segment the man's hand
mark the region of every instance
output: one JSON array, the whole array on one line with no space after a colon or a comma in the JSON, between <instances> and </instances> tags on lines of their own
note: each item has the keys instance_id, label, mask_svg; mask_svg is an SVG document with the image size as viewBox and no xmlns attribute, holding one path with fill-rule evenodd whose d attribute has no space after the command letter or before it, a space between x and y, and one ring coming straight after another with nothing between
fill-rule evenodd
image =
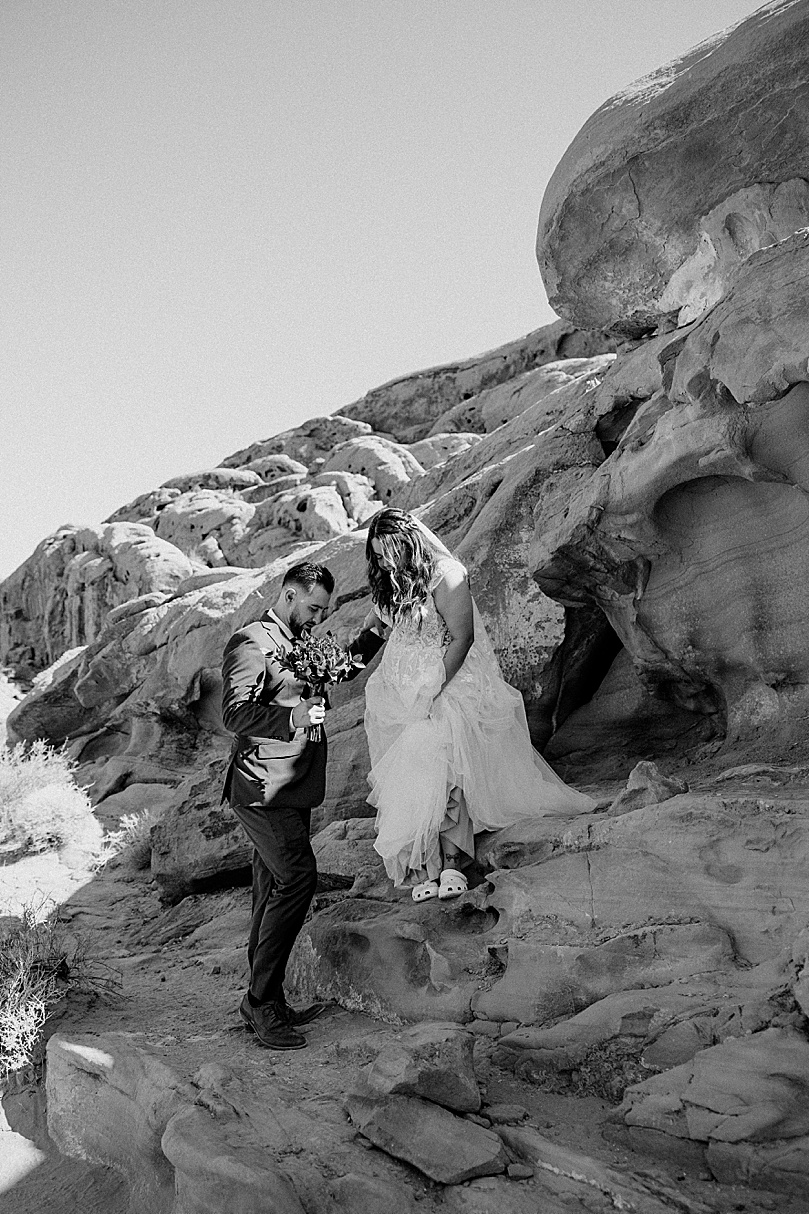
<instances>
[{"instance_id":1,"label":"man's hand","mask_svg":"<svg viewBox=\"0 0 809 1214\"><path fill-rule=\"evenodd\" d=\"M320 725L324 723L326 711L322 696L316 696L310 699L301 700L294 708L291 715L291 723L295 729Z\"/></svg>"}]
</instances>

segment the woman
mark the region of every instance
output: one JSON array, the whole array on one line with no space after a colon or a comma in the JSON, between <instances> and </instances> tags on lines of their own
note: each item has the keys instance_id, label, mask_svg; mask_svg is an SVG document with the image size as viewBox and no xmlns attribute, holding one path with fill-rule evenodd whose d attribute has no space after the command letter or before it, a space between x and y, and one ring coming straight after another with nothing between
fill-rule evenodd
<instances>
[{"instance_id":1,"label":"woman","mask_svg":"<svg viewBox=\"0 0 809 1214\"><path fill-rule=\"evenodd\" d=\"M589 797L567 787L531 746L521 694L505 682L468 585L466 570L422 523L404 511L387 507L374 516L369 527L366 555L374 611L366 624L388 640L379 665L367 682L365 722L371 759L369 803L377 808L375 847L395 885L412 884L414 901L458 896L468 888L461 866L474 856L474 832L504 828L523 818L550 813L584 813L595 808Z\"/></svg>"}]
</instances>

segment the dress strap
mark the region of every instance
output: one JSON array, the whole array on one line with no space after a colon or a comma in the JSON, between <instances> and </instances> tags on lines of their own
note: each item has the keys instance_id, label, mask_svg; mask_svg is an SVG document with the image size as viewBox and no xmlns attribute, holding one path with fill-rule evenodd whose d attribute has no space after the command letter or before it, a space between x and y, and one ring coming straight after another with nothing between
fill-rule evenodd
<instances>
[{"instance_id":1,"label":"dress strap","mask_svg":"<svg viewBox=\"0 0 809 1214\"><path fill-rule=\"evenodd\" d=\"M430 592L434 591L450 570L454 568L460 570L465 576L467 571L465 566L453 557L440 554L436 556L434 572L430 582Z\"/></svg>"}]
</instances>

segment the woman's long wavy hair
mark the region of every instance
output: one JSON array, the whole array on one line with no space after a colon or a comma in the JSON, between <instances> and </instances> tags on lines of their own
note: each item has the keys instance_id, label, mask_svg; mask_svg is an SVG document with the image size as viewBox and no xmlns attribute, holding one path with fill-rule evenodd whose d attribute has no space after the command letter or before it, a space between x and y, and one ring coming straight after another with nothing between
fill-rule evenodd
<instances>
[{"instance_id":1,"label":"woman's long wavy hair","mask_svg":"<svg viewBox=\"0 0 809 1214\"><path fill-rule=\"evenodd\" d=\"M416 623L421 625L435 567L435 558L422 533L407 512L394 508L384 508L371 519L366 547L369 582L374 605L382 610L391 622ZM381 545L386 558L396 567L392 573L382 567L371 544L376 539Z\"/></svg>"}]
</instances>

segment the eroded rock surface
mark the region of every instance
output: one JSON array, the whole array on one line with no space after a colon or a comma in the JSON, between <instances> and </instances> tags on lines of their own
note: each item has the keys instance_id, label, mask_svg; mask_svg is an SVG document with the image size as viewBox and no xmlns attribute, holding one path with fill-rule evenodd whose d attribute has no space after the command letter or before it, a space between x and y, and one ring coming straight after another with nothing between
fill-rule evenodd
<instances>
[{"instance_id":1,"label":"eroded rock surface","mask_svg":"<svg viewBox=\"0 0 809 1214\"><path fill-rule=\"evenodd\" d=\"M481 1098L473 1062L473 1037L455 1024L433 1022L417 1026L402 1033L399 1040L388 1044L364 1073L363 1080L367 1094L416 1096L456 1112L478 1112L481 1106Z\"/></svg>"},{"instance_id":2,"label":"eroded rock surface","mask_svg":"<svg viewBox=\"0 0 809 1214\"><path fill-rule=\"evenodd\" d=\"M804 563L805 477L802 471L807 392L807 301L797 284L809 259L809 236L800 234L753 255L743 266L726 298L701 321L657 348L662 386L645 402L625 410L625 428L606 458L590 468L569 468L544 481L534 508L537 525L530 561L537 581L549 595L568 601L596 600L625 647L646 691L702 718L708 728L731 739L777 733L784 744L792 721L802 719L808 657L794 589ZM605 405L615 420L617 401L608 375L565 426L587 428ZM763 600L769 607L763 615L753 605Z\"/></svg>"},{"instance_id":3,"label":"eroded rock surface","mask_svg":"<svg viewBox=\"0 0 809 1214\"><path fill-rule=\"evenodd\" d=\"M653 331L660 319L672 313L685 323L719 301L739 265L755 250L783 239L809 223L809 167L804 132L809 113L809 70L805 50L809 32L809 16L803 3L771 4L610 99L588 120L560 162L545 193L540 214L536 251L550 302L560 314L583 326L615 328L629 334Z\"/></svg>"},{"instance_id":4,"label":"eroded rock surface","mask_svg":"<svg viewBox=\"0 0 809 1214\"><path fill-rule=\"evenodd\" d=\"M479 410L478 394L542 364L559 360L585 358L615 348L612 339L602 332L581 332L565 321L557 321L517 340L497 348L477 358L438 367L394 380L371 391L359 401L338 411L337 415L360 419L376 431L394 438L401 443L415 443L428 435L456 431L477 431L485 429Z\"/></svg>"},{"instance_id":5,"label":"eroded rock surface","mask_svg":"<svg viewBox=\"0 0 809 1214\"><path fill-rule=\"evenodd\" d=\"M551 295L570 317L480 357L383 384L354 405L250 445L207 472L182 474L119 509L101 528L61 528L2 586L2 659L27 676L47 666L10 718L11 739L65 742L106 824L139 806L155 806L150 896L164 908L137 928L89 889L73 917L98 923L117 947L129 932L144 959L185 939L209 977L245 982L246 891L210 892L247 880L250 848L219 795L229 743L219 716L221 654L230 635L275 600L286 568L304 557L327 563L338 582L328 629L346 643L369 609L363 526L383 503L416 510L462 560L507 678L522 691L534 740L571 780L591 780L597 812L573 819L541 818L480 841L468 893L452 903L417 904L390 884L372 846L362 675L331 695L328 795L312 816L322 881L290 966L290 996L331 999L405 1029L357 1060L371 1067L349 1104L353 1127L333 1101L292 1108L279 1082L246 1093L223 1070L183 1079L125 1041L63 1041L53 1046L54 1131L67 1148L113 1164L132 1142L142 1163L122 1165L147 1209L255 1208L263 1193L285 1210L352 1211L439 1206L459 1213L594 1208L703 1209L662 1185L652 1191L562 1151L488 1102L472 1061L485 1059L516 1082L623 1102L615 1131L631 1144L732 1184L773 1186L786 1196L805 1192L809 901L805 721L809 705L806 595L809 474L809 195L805 132L809 93L809 4L776 3L601 108L566 155L543 202L539 251ZM416 1167L454 1192L410 1191ZM385 1150L385 1173L369 1165L357 1133ZM301 1159L289 1143L312 1139L312 1150ZM204 904L222 898L216 924Z\"/></svg>"},{"instance_id":6,"label":"eroded rock surface","mask_svg":"<svg viewBox=\"0 0 809 1214\"><path fill-rule=\"evenodd\" d=\"M732 1040L698 1053L691 1062L653 1077L629 1089L615 1116L630 1140L637 1138L647 1149L658 1140L661 1148L676 1149L678 1140L685 1145L696 1144L704 1152L705 1163L723 1183L743 1183L762 1188L775 1187L788 1193L805 1194L809 1169L809 1143L806 1093L809 1082L809 1045L803 1032L771 1028L740 1040Z\"/></svg>"},{"instance_id":7,"label":"eroded rock surface","mask_svg":"<svg viewBox=\"0 0 809 1214\"><path fill-rule=\"evenodd\" d=\"M137 524L113 523L94 528L64 528L41 543L31 557L0 586L0 651L17 672L30 675L49 665L67 650L97 639L109 610L148 593L169 594L194 570L189 560L173 546L157 538L150 528Z\"/></svg>"},{"instance_id":8,"label":"eroded rock surface","mask_svg":"<svg viewBox=\"0 0 809 1214\"><path fill-rule=\"evenodd\" d=\"M456 1185L476 1177L493 1175L504 1172L507 1158L501 1139L489 1130L458 1118L440 1106L414 1097L396 1096L378 1097L373 1093L362 1094L355 1092L347 1097L346 1105L353 1124L377 1147L417 1168L431 1179L445 1185Z\"/></svg>"}]
</instances>

